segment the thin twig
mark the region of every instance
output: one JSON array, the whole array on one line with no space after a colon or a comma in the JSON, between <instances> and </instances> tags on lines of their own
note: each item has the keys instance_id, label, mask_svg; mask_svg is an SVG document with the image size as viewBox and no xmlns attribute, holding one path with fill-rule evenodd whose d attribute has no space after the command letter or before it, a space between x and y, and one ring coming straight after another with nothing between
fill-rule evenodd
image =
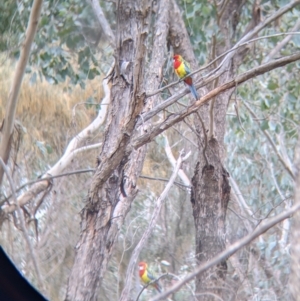
<instances>
[{"instance_id":1,"label":"thin twig","mask_svg":"<svg viewBox=\"0 0 300 301\"><path fill-rule=\"evenodd\" d=\"M143 291L150 286L155 283L156 283L162 278L169 275L169 273L164 273L166 274L163 274L156 278L147 284L145 286L144 284L136 299L136 301L138 301Z\"/></svg>"},{"instance_id":2,"label":"thin twig","mask_svg":"<svg viewBox=\"0 0 300 301\"><path fill-rule=\"evenodd\" d=\"M14 184L6 165L5 164L1 157L0 158L0 163L6 175L10 185L13 197L14 202L17 208L18 216L19 216L21 229L28 247L31 259L32 259L33 264L39 284L41 288L43 287L43 283L38 266L34 253L34 250L31 244L31 242L29 236L27 232L24 218L20 207L17 201L17 198L15 189Z\"/></svg>"},{"instance_id":3,"label":"thin twig","mask_svg":"<svg viewBox=\"0 0 300 301\"><path fill-rule=\"evenodd\" d=\"M70 172L59 174L54 176L48 175L44 178L41 178L27 182L21 186L16 189L15 192L18 192L27 186L40 182L45 181L51 180L53 179L76 174L91 172L93 172L96 170L94 169L84 169L82 170L77 170ZM10 199L13 195L12 194L0 202L0 206L1 206Z\"/></svg>"},{"instance_id":4,"label":"thin twig","mask_svg":"<svg viewBox=\"0 0 300 301\"><path fill-rule=\"evenodd\" d=\"M140 175L139 178L151 180L158 181L169 182L169 179L165 178L157 177L153 177L142 175ZM174 180L174 185L176 185L180 187L180 188L189 189L190 189L191 186L189 185L183 184L179 182L175 181Z\"/></svg>"}]
</instances>

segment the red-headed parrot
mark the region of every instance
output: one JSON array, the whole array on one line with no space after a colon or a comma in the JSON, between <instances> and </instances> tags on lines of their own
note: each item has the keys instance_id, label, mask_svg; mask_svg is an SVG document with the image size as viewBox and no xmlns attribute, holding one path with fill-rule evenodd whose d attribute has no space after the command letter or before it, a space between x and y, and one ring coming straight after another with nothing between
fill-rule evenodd
<instances>
[{"instance_id":1,"label":"red-headed parrot","mask_svg":"<svg viewBox=\"0 0 300 301\"><path fill-rule=\"evenodd\" d=\"M181 79L185 77L184 81L188 86L195 99L198 100L199 98L199 96L193 84L192 76L191 78L190 76L186 77L186 76L191 73L190 67L189 63L184 60L181 55L174 55L173 58L174 69L177 76Z\"/></svg>"},{"instance_id":2,"label":"red-headed parrot","mask_svg":"<svg viewBox=\"0 0 300 301\"><path fill-rule=\"evenodd\" d=\"M141 280L144 284L148 284L152 281L156 279L151 273L148 268L148 267L147 263L143 262L140 262L139 265L139 275ZM160 284L157 282L152 283L154 284L150 284L154 287L155 287L158 292L162 292L162 290Z\"/></svg>"}]
</instances>

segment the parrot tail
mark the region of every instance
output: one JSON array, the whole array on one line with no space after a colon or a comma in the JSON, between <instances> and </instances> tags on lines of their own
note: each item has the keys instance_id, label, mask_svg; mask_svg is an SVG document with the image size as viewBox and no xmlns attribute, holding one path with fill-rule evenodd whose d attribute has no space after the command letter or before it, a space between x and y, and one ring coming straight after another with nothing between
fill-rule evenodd
<instances>
[{"instance_id":1,"label":"parrot tail","mask_svg":"<svg viewBox=\"0 0 300 301\"><path fill-rule=\"evenodd\" d=\"M195 85L189 85L189 88L195 99L198 100L199 98L199 96L194 86Z\"/></svg>"}]
</instances>

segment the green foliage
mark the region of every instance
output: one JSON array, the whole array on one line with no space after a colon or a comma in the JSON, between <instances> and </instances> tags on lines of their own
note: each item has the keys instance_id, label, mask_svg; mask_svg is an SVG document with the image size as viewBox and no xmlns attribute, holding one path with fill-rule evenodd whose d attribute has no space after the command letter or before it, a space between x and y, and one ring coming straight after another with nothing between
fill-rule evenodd
<instances>
[{"instance_id":1,"label":"green foliage","mask_svg":"<svg viewBox=\"0 0 300 301\"><path fill-rule=\"evenodd\" d=\"M29 11L27 10L24 11L24 6L29 1L23 1L18 4L18 1L9 0L7 1L0 1L0 33L1 31L0 40L0 52L4 51L8 49L12 49L16 50L19 39L22 32L24 33L26 26L21 18L19 18L20 14L24 13L24 19L26 20L29 15Z\"/></svg>"},{"instance_id":2,"label":"green foliage","mask_svg":"<svg viewBox=\"0 0 300 301\"><path fill-rule=\"evenodd\" d=\"M34 42L27 72L32 73L31 82L34 83L38 78L38 74L40 79L45 78L49 83L54 84L70 79L71 85L79 84L83 89L85 86L85 81L93 79L101 72L96 53L96 48L101 38L102 33L91 7L87 1L74 0L64 1L59 1L49 0L43 2L42 12L37 33ZM19 5L14 1L4 1L0 6L0 26L3 37L0 41L0 51L5 51L11 56L19 57L20 46L23 41L32 3L32 1L22 1Z\"/></svg>"},{"instance_id":3,"label":"green foliage","mask_svg":"<svg viewBox=\"0 0 300 301\"><path fill-rule=\"evenodd\" d=\"M180 3L184 11L184 15L183 16L186 23L189 34L196 54L199 60L199 64L203 64L206 60L208 45L211 41L214 35L218 35L219 31L218 27L215 21L216 19L216 11L215 7L211 1L197 1L181 0Z\"/></svg>"}]
</instances>

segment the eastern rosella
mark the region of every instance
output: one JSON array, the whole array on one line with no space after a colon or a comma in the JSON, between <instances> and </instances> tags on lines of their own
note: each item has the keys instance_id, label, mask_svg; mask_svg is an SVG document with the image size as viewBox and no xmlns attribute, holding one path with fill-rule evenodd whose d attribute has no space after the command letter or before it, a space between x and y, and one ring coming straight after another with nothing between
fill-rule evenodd
<instances>
[{"instance_id":1,"label":"eastern rosella","mask_svg":"<svg viewBox=\"0 0 300 301\"><path fill-rule=\"evenodd\" d=\"M180 79L184 78L185 77L184 81L188 86L191 92L197 101L199 98L199 96L193 84L192 76L191 78L190 76L186 77L186 76L191 73L190 67L189 63L184 60L181 55L174 55L173 57L173 61L175 72Z\"/></svg>"},{"instance_id":2,"label":"eastern rosella","mask_svg":"<svg viewBox=\"0 0 300 301\"><path fill-rule=\"evenodd\" d=\"M151 273L148 268L148 267L147 263L143 262L140 262L139 265L139 275L141 280L144 284L148 284L156 278L151 274ZM162 292L160 284L157 282L152 283L154 284L150 284L154 287L155 287L158 292Z\"/></svg>"}]
</instances>

